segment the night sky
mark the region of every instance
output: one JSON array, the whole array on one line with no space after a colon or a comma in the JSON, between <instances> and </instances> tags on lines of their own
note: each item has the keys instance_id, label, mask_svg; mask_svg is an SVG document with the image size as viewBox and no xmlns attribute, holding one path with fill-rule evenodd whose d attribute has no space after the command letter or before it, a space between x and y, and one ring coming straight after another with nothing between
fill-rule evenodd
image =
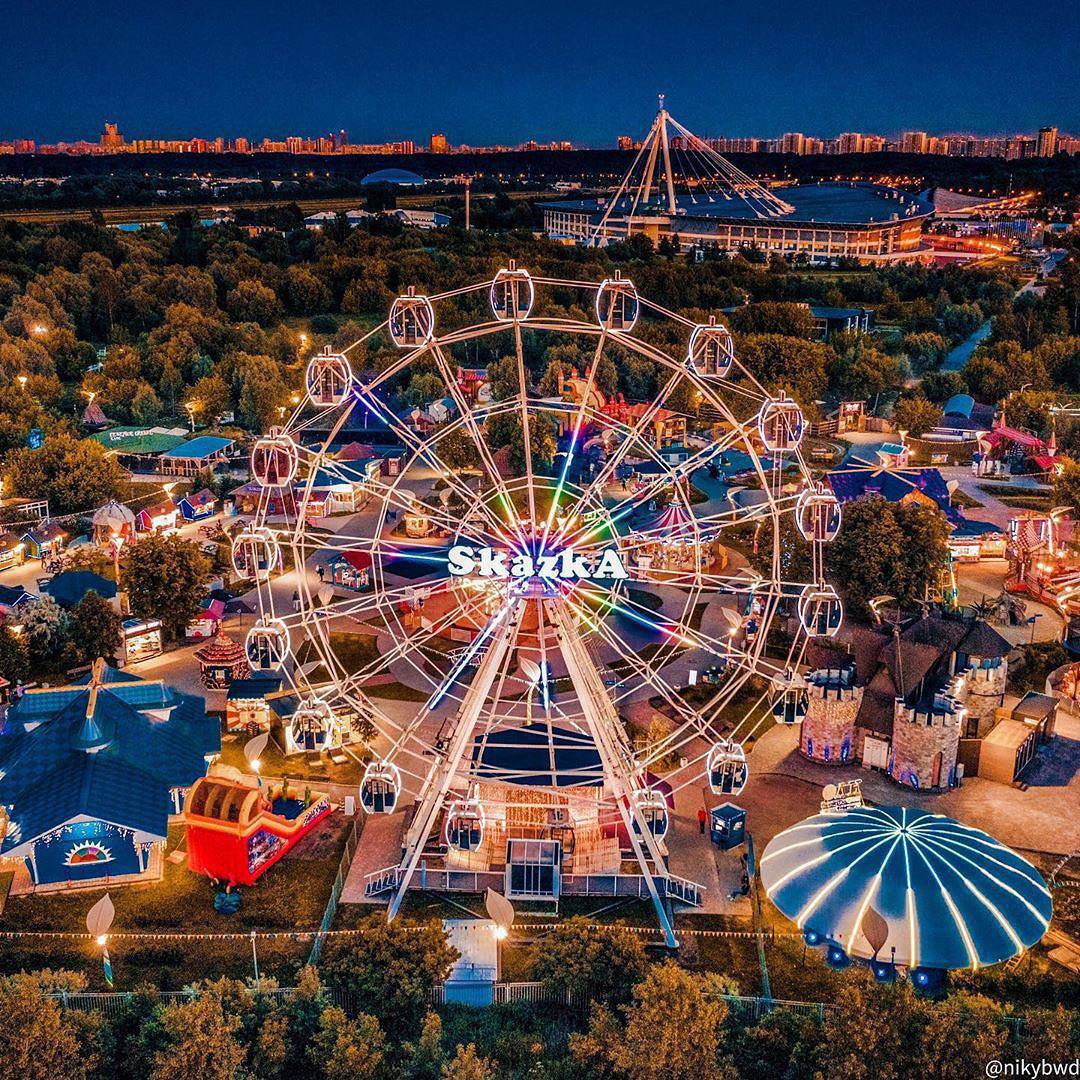
<instances>
[{"instance_id":1,"label":"night sky","mask_svg":"<svg viewBox=\"0 0 1080 1080\"><path fill-rule=\"evenodd\" d=\"M44 141L97 137L104 119L118 120L127 138L315 134L344 127L354 142L426 137L443 130L452 142L485 143L561 138L607 146L620 134L643 134L662 89L673 114L702 135L774 135L791 129L826 137L848 130L890 134L906 128L985 132L1030 131L1047 122L1080 133L1080 27L1075 0L1023 4L961 0L775 2L771 4L533 2L383 3L176 0L146 4L108 0L5 0L0 6L0 138L29 137Z\"/></svg>"}]
</instances>

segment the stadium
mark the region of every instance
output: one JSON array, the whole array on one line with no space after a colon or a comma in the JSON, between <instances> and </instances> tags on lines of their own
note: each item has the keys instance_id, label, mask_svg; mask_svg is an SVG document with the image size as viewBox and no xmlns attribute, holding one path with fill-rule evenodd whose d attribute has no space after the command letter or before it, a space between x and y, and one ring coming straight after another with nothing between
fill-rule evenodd
<instances>
[{"instance_id":1,"label":"stadium","mask_svg":"<svg viewBox=\"0 0 1080 1080\"><path fill-rule=\"evenodd\" d=\"M633 235L646 235L655 245L665 239L675 241L681 251L714 248L731 253L752 248L767 254L804 255L813 263L829 263L843 258L872 263L915 261L931 257L932 251L922 241L922 225L935 208L923 197L883 185L851 182L767 188L746 175L671 117L662 106L629 172L612 197L543 203L544 231L550 238L566 242L598 246Z\"/></svg>"}]
</instances>

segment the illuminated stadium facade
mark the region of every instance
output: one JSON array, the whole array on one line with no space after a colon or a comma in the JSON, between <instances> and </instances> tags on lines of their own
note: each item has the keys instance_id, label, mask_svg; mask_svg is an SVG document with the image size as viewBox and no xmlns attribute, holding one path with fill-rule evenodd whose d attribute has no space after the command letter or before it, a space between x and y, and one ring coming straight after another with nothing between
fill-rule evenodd
<instances>
[{"instance_id":1,"label":"illuminated stadium facade","mask_svg":"<svg viewBox=\"0 0 1080 1080\"><path fill-rule=\"evenodd\" d=\"M921 197L882 185L862 183L831 183L770 189L746 175L677 122L662 107L633 164L612 199L565 200L542 205L547 236L570 243L601 245L633 235L645 235L656 244L665 239L677 241L681 251L711 247L731 253L753 248L768 254L805 255L813 262L831 262L845 257L865 262L915 261L931 253L922 243L922 224L933 212L933 205Z\"/></svg>"}]
</instances>

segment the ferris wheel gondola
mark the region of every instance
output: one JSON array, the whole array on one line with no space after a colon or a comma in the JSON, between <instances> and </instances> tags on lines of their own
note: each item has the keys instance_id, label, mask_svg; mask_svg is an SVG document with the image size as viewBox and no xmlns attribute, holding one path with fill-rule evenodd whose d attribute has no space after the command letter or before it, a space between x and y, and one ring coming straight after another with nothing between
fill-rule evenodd
<instances>
[{"instance_id":1,"label":"ferris wheel gondola","mask_svg":"<svg viewBox=\"0 0 1080 1080\"><path fill-rule=\"evenodd\" d=\"M402 789L402 778L399 768L391 762L384 760L370 762L366 767L360 786L360 803L365 812L370 814L383 813L388 814L393 812L397 807Z\"/></svg>"},{"instance_id":2,"label":"ferris wheel gondola","mask_svg":"<svg viewBox=\"0 0 1080 1080\"><path fill-rule=\"evenodd\" d=\"M388 322L388 331L392 340L397 347L404 349L416 348L428 344L434 336L435 315L431 302L426 296L416 295L414 287L410 287L406 294L395 299L391 307Z\"/></svg>"},{"instance_id":3,"label":"ferris wheel gondola","mask_svg":"<svg viewBox=\"0 0 1080 1080\"><path fill-rule=\"evenodd\" d=\"M766 450L773 454L796 450L802 442L805 426L804 416L799 406L793 401L782 394L779 398L770 399L763 404L758 415L757 426L759 435Z\"/></svg>"},{"instance_id":4,"label":"ferris wheel gondola","mask_svg":"<svg viewBox=\"0 0 1080 1080\"><path fill-rule=\"evenodd\" d=\"M245 639L245 652L250 668L265 671L281 668L286 662L290 653L290 639L288 629L282 620L271 617L261 617L249 631Z\"/></svg>"},{"instance_id":5,"label":"ferris wheel gondola","mask_svg":"<svg viewBox=\"0 0 1080 1080\"><path fill-rule=\"evenodd\" d=\"M799 621L807 635L834 637L840 630L843 620L843 606L840 597L830 584L807 585L799 600L798 609Z\"/></svg>"},{"instance_id":6,"label":"ferris wheel gondola","mask_svg":"<svg viewBox=\"0 0 1080 1080\"><path fill-rule=\"evenodd\" d=\"M635 326L639 313L639 300L637 291L632 281L621 278L621 272L616 271L614 278L604 280L597 289L595 304L596 317L601 327L614 333L621 334L629 333Z\"/></svg>"},{"instance_id":7,"label":"ferris wheel gondola","mask_svg":"<svg viewBox=\"0 0 1080 1080\"><path fill-rule=\"evenodd\" d=\"M253 527L244 530L235 537L231 546L230 559L232 567L238 577L260 581L265 580L281 565L280 547L271 531L264 527Z\"/></svg>"},{"instance_id":8,"label":"ferris wheel gondola","mask_svg":"<svg viewBox=\"0 0 1080 1080\"><path fill-rule=\"evenodd\" d=\"M842 521L841 505L835 495L825 485L818 483L805 489L799 496L795 511L795 520L800 533L806 540L827 543L835 539L839 532Z\"/></svg>"},{"instance_id":9,"label":"ferris wheel gondola","mask_svg":"<svg viewBox=\"0 0 1080 1080\"><path fill-rule=\"evenodd\" d=\"M281 434L257 439L252 450L250 465L253 478L264 488L285 488L290 486L295 478L299 469L299 452L296 442L286 435Z\"/></svg>"},{"instance_id":10,"label":"ferris wheel gondola","mask_svg":"<svg viewBox=\"0 0 1080 1080\"><path fill-rule=\"evenodd\" d=\"M745 786L748 778L748 767L745 752L741 744L732 740L721 740L712 747L707 758L707 775L712 793L720 795L739 795Z\"/></svg>"},{"instance_id":11,"label":"ferris wheel gondola","mask_svg":"<svg viewBox=\"0 0 1080 1080\"><path fill-rule=\"evenodd\" d=\"M521 321L528 318L534 302L534 288L532 279L527 271L518 268L512 260L510 266L498 271L490 287L489 298L493 314L498 321L503 322Z\"/></svg>"},{"instance_id":12,"label":"ferris wheel gondola","mask_svg":"<svg viewBox=\"0 0 1080 1080\"><path fill-rule=\"evenodd\" d=\"M667 801L662 792L649 788L635 792L633 799L635 813L633 818L635 832L640 832L638 822L639 818L654 838L661 839L666 835L669 827L669 814Z\"/></svg>"},{"instance_id":13,"label":"ferris wheel gondola","mask_svg":"<svg viewBox=\"0 0 1080 1080\"><path fill-rule=\"evenodd\" d=\"M695 327L689 340L687 354L687 361L692 370L706 377L724 379L729 374L735 358L733 340L728 328L716 322L715 316L710 316L710 323L700 324Z\"/></svg>"},{"instance_id":14,"label":"ferris wheel gondola","mask_svg":"<svg viewBox=\"0 0 1080 1080\"><path fill-rule=\"evenodd\" d=\"M447 812L444 833L447 845L455 850L465 852L477 850L482 845L485 829L485 814L482 803L478 799L470 798L452 803Z\"/></svg>"},{"instance_id":15,"label":"ferris wheel gondola","mask_svg":"<svg viewBox=\"0 0 1080 1080\"><path fill-rule=\"evenodd\" d=\"M311 359L305 373L305 383L309 402L319 408L328 408L343 404L347 399L352 388L353 375L348 359L344 355L333 352L328 344L322 352Z\"/></svg>"},{"instance_id":16,"label":"ferris wheel gondola","mask_svg":"<svg viewBox=\"0 0 1080 1080\"><path fill-rule=\"evenodd\" d=\"M808 710L808 685L803 677L796 672L789 672L784 675L774 678L771 705L771 711L776 722L789 726L802 721Z\"/></svg>"}]
</instances>

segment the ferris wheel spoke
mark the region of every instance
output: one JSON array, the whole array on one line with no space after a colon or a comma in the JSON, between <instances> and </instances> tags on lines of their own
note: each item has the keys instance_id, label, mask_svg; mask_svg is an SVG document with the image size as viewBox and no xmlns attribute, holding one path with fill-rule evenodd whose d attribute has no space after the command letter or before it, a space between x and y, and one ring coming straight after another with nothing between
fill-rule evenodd
<instances>
[{"instance_id":1,"label":"ferris wheel spoke","mask_svg":"<svg viewBox=\"0 0 1080 1080\"><path fill-rule=\"evenodd\" d=\"M643 433L662 407L662 402L676 386L682 377L680 372L675 372L643 413L625 433L623 440L582 492L576 505L583 508L588 505L588 501L602 491L604 485L615 472L631 448L639 443Z\"/></svg>"},{"instance_id":2,"label":"ferris wheel spoke","mask_svg":"<svg viewBox=\"0 0 1080 1080\"><path fill-rule=\"evenodd\" d=\"M591 627L618 656L627 667L628 671L643 671L646 675L645 681L657 691L671 707L677 711L687 723L698 723L700 719L678 695L676 690L651 663L643 654L630 651L624 647L617 635L613 633L605 626L602 618L594 619L582 605L570 600L570 605L586 625Z\"/></svg>"},{"instance_id":3,"label":"ferris wheel spoke","mask_svg":"<svg viewBox=\"0 0 1080 1080\"><path fill-rule=\"evenodd\" d=\"M478 507L488 520L493 532L500 533L504 527L483 502L476 499L475 494L458 480L457 472L444 464L433 449L437 442L437 433L426 439L417 436L394 415L393 411L376 398L373 391L367 391L365 402L372 404L372 410L403 443L413 451L413 460L418 460L429 467L457 492L467 506L473 505Z\"/></svg>"},{"instance_id":4,"label":"ferris wheel spoke","mask_svg":"<svg viewBox=\"0 0 1080 1080\"><path fill-rule=\"evenodd\" d=\"M519 513L504 479L500 473L484 434L477 423L472 407L464 397L438 342L432 342L432 351L445 382L474 442L489 482L497 493L507 517L506 525L514 532L520 544L525 545L527 541Z\"/></svg>"},{"instance_id":5,"label":"ferris wheel spoke","mask_svg":"<svg viewBox=\"0 0 1080 1080\"><path fill-rule=\"evenodd\" d=\"M540 549L544 550L548 541L552 525L556 517L563 492L575 454L586 412L590 405L597 372L607 338L609 328L605 326L599 337L572 427L570 439L564 458L558 482L553 493L551 503L545 523Z\"/></svg>"},{"instance_id":6,"label":"ferris wheel spoke","mask_svg":"<svg viewBox=\"0 0 1080 1080\"><path fill-rule=\"evenodd\" d=\"M520 420L523 436L523 454L525 462L529 519L535 528L536 516L535 480L533 463L532 436L528 402L528 374L525 363L520 321L515 318L514 327L515 355L518 379L520 407Z\"/></svg>"}]
</instances>

